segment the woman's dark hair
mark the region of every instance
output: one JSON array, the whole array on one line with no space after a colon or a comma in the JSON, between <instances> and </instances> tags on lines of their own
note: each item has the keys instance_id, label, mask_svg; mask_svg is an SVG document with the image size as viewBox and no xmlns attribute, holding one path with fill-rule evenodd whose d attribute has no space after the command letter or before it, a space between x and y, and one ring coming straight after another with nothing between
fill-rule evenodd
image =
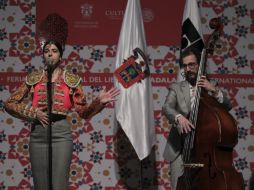
<instances>
[{"instance_id":1,"label":"woman's dark hair","mask_svg":"<svg viewBox=\"0 0 254 190\"><path fill-rule=\"evenodd\" d=\"M196 57L198 65L200 63L201 55L201 53L198 49L194 48L187 48L187 49L182 52L181 51L180 60L180 64L182 64L183 57L184 59L186 56L193 55Z\"/></svg>"},{"instance_id":2,"label":"woman's dark hair","mask_svg":"<svg viewBox=\"0 0 254 190\"><path fill-rule=\"evenodd\" d=\"M46 42L45 43L43 46L43 52L44 52L47 45L50 44L54 44L58 49L60 53L61 58L63 54L63 49L61 44L56 41L52 40L50 40Z\"/></svg>"}]
</instances>

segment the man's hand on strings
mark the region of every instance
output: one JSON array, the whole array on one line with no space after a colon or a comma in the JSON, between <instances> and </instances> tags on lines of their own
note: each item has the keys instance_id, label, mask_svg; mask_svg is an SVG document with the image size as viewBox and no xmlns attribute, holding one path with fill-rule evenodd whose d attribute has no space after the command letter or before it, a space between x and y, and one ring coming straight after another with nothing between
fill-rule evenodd
<instances>
[{"instance_id":1,"label":"man's hand on strings","mask_svg":"<svg viewBox=\"0 0 254 190\"><path fill-rule=\"evenodd\" d=\"M191 130L195 128L191 122L186 118L182 115L178 117L177 120L180 127L181 134L182 133L187 133L191 131Z\"/></svg>"},{"instance_id":2,"label":"man's hand on strings","mask_svg":"<svg viewBox=\"0 0 254 190\"><path fill-rule=\"evenodd\" d=\"M206 76L202 75L204 76L201 76L200 80L197 82L197 86L205 88L207 91L215 92L216 91L216 87L211 83L207 80Z\"/></svg>"}]
</instances>

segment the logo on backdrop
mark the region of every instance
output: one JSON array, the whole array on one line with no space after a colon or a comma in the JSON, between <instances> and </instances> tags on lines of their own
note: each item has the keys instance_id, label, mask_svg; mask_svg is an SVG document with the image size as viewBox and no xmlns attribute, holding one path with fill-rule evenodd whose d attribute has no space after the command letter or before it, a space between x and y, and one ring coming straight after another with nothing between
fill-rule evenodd
<instances>
[{"instance_id":1,"label":"logo on backdrop","mask_svg":"<svg viewBox=\"0 0 254 190\"><path fill-rule=\"evenodd\" d=\"M151 9L145 8L142 10L142 14L143 16L144 22L152 22L154 19L154 13Z\"/></svg>"},{"instance_id":2,"label":"logo on backdrop","mask_svg":"<svg viewBox=\"0 0 254 190\"><path fill-rule=\"evenodd\" d=\"M82 5L81 5L80 9L81 7L81 13L84 18L90 18L93 12L93 6L87 3L86 3Z\"/></svg>"}]
</instances>

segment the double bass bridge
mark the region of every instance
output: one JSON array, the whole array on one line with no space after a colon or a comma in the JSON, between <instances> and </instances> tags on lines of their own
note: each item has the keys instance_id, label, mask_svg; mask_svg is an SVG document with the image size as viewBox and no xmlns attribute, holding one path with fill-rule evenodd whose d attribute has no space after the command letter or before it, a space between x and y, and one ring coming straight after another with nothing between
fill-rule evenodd
<instances>
[{"instance_id":1,"label":"double bass bridge","mask_svg":"<svg viewBox=\"0 0 254 190\"><path fill-rule=\"evenodd\" d=\"M186 168L203 168L204 166L204 164L200 163L187 163L183 164L183 167Z\"/></svg>"}]
</instances>

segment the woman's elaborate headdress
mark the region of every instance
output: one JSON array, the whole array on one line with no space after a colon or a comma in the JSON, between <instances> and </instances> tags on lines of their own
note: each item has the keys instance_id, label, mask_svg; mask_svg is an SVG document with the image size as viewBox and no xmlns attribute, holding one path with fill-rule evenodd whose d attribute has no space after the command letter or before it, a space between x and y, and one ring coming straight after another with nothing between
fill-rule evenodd
<instances>
[{"instance_id":1,"label":"woman's elaborate headdress","mask_svg":"<svg viewBox=\"0 0 254 190\"><path fill-rule=\"evenodd\" d=\"M62 48L63 50L67 39L68 33L68 24L66 20L62 17L56 13L51 13L53 14L49 14L40 24L38 30L38 34L39 42L42 49L44 45L44 44L49 41L54 41L58 43L62 46Z\"/></svg>"}]
</instances>

